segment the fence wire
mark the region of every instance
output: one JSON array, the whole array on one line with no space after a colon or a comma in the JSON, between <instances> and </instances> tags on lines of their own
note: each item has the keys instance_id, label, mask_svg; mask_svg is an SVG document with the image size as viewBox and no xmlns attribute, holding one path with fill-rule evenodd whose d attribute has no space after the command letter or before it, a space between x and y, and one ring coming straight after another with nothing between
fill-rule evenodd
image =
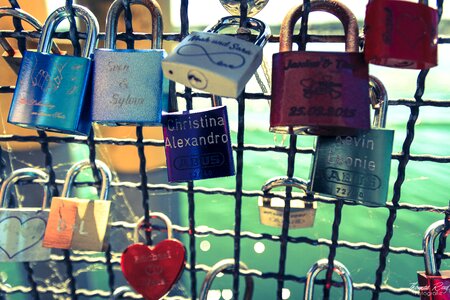
<instances>
[{"instance_id":1,"label":"fence wire","mask_svg":"<svg viewBox=\"0 0 450 300\"><path fill-rule=\"evenodd\" d=\"M319 238L317 239L306 236L290 236L288 218L290 211L290 201L286 201L284 212L284 220L280 235L242 231L242 197L255 197L262 196L262 192L253 190L248 191L243 189L245 152L286 153L286 175L290 177L294 176L296 155L314 154L314 148L297 146L297 136L291 134L288 146L253 145L245 143L245 111L248 101L270 100L270 94L244 92L237 98L238 114L237 141L233 146L236 156L235 189L198 187L193 181L182 185L159 184L151 183L147 177L145 146L164 147L164 141L155 139L144 139L143 127L135 127L136 138L110 138L96 137L93 131L88 137L68 136L48 136L45 131L37 131L36 135L25 136L5 133L0 135L0 142L40 143L40 150L44 156L46 170L49 175L49 184L52 196L57 196L64 181L56 178L54 158L49 148L49 144L82 144L88 147L90 160L95 172L96 146L101 145L135 146L139 157L140 182L119 181L113 182L112 186L116 188L140 190L144 216L148 216L150 198L149 193L161 191L186 193L188 201L188 227L174 225L174 231L188 236L188 260L186 270L190 277L189 300L198 298L198 273L208 271L210 266L197 263L196 244L196 236L206 234L218 237L228 237L233 239L234 247L233 255L235 260L239 261L243 250L241 244L244 239L273 241L279 243L278 271L264 272L256 269L240 270L237 264L231 272L233 276L233 299L238 299L240 292L239 282L242 277L250 276L277 281L276 299L282 299L283 288L288 280L304 284L307 277L286 273L287 255L288 244L303 244L329 247L328 259L331 266L340 248L355 250L366 250L378 255L378 265L376 269L374 282L353 282L354 289L371 291L373 299L378 299L381 294L418 296L418 291L409 287L395 287L383 283L386 279L385 269L390 254L401 254L414 257L423 257L423 250L406 247L395 247L390 244L395 233L395 222L399 211L404 210L414 212L432 212L441 214L444 219L449 212L448 207L440 207L429 205L414 205L400 200L408 163L412 161L446 164L450 162L450 156L411 153L411 148L415 135L415 126L422 107L433 107L446 108L450 107L450 100L442 101L423 99L428 70L423 70L418 74L416 89L413 99L389 99L389 105L407 107L410 112L401 152L392 154L392 159L398 161L397 177L393 187L393 197L386 205L389 214L385 224L386 228L384 237L381 244L373 244L366 242L355 243L339 239L342 208L347 205L353 206L360 205L350 201L315 195L307 199L334 206L334 217L330 239ZM109 298L117 286L113 267L120 265L121 252L113 251L110 246L103 256L81 251L65 251L51 256L51 262L64 263L67 287L45 286L35 281L33 263L24 263L28 284L12 286L0 282L0 300L10 294L29 294L34 299L39 299L42 294L62 295L77 300L79 296ZM197 227L195 197L200 194L211 195L223 195L235 198L234 229L222 230L206 226ZM80 263L105 265L108 275L108 290L90 289L78 285L74 271L74 265ZM131 10L129 2L124 0L126 32L118 34L117 39L126 42L127 48L132 49L136 40L151 39L151 34L137 33L133 31ZM0 37L17 39L19 51L23 53L26 49L25 38L39 38L40 31L25 31L20 21L14 18L14 30L0 30ZM164 41L180 41L189 34L189 0L180 0L180 13L181 27L179 33L164 33L163 37ZM80 39L85 39L85 33L77 32L73 12L69 31L55 34L59 38L68 39L73 43L75 56L80 52ZM300 45L315 39L307 33L307 23L310 6L309 0L305 0L302 22L298 39ZM177 97L186 100L186 109L193 109L193 98L209 98L210 94L194 92L186 87L183 92L178 92ZM343 286L332 280L332 271L330 267L324 279L317 282L323 285L324 300L330 298L330 288ZM112 229L131 231L136 224L124 221L112 222ZM4 159L5 149L1 149L0 173L3 180L6 175L7 166ZM450 253L444 253L444 243L440 242L438 258L450 258ZM0 86L0 93L14 93L15 86ZM241 16L247 16L247 1L241 0ZM141 296L129 291L124 296L136 299ZM12 8L20 8L18 1L9 0ZM441 16L443 8L443 0L436 2ZM270 43L279 43L279 36L274 35L270 39ZM445 44L450 42L448 38L440 37L438 43ZM65 4L72 12L73 1L67 0ZM285 198L294 199L288 187ZM146 237L148 245L152 243L150 233ZM166 299L189 299L180 297L169 297ZM100 33L99 38L104 40L104 33ZM95 181L87 184L95 186ZM342 36L335 39L342 40Z\"/></svg>"}]
</instances>

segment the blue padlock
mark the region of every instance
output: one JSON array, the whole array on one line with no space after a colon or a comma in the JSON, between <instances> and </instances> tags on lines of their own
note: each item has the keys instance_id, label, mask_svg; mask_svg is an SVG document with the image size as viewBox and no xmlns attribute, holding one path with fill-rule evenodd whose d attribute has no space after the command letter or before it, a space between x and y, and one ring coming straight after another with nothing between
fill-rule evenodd
<instances>
[{"instance_id":1,"label":"blue padlock","mask_svg":"<svg viewBox=\"0 0 450 300\"><path fill-rule=\"evenodd\" d=\"M89 102L85 101L89 78L91 62L90 56L96 45L99 26L95 16L86 8L75 4L73 8L75 15L83 20L87 26L86 46L83 51L82 57L50 54L52 36L60 22L64 19L69 17L70 13L66 7L61 7L56 10L47 18L42 30L42 34L38 44L38 52L26 52L21 65L7 122L24 127L40 129L70 134L88 135L91 127Z\"/></svg>"},{"instance_id":2,"label":"blue padlock","mask_svg":"<svg viewBox=\"0 0 450 300\"><path fill-rule=\"evenodd\" d=\"M177 112L163 113L163 129L168 177L169 182L178 182L220 177L231 176L235 174L227 111L226 106L219 105L215 107L201 110L190 110L182 112Z\"/></svg>"},{"instance_id":3,"label":"blue padlock","mask_svg":"<svg viewBox=\"0 0 450 300\"><path fill-rule=\"evenodd\" d=\"M152 18L152 49L116 49L116 40L118 17L124 8L122 0L116 0L111 5L107 14L105 48L94 50L92 121L107 125L161 125L162 110L167 106L168 92L168 80L163 77L161 62L167 56L166 51L162 49L162 41L163 25L161 9L155 0L129 0L130 4L142 4L150 11Z\"/></svg>"}]
</instances>

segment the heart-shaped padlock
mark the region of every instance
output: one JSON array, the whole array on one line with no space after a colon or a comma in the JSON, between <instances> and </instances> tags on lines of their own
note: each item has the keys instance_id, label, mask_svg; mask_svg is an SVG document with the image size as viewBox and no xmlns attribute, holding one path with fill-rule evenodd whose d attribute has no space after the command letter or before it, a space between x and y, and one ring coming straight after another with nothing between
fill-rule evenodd
<instances>
[{"instance_id":1,"label":"heart-shaped padlock","mask_svg":"<svg viewBox=\"0 0 450 300\"><path fill-rule=\"evenodd\" d=\"M185 255L186 251L183 244L179 241L172 238L172 224L169 218L165 215L161 213L150 213L150 217L159 219L166 223L168 238L160 242L155 246L149 246L138 242L139 234L139 230L142 226L144 221L144 217L139 220L135 229L134 236L134 243L126 248L122 255L121 262L121 266L124 276L130 285L147 300L155 300L159 299L169 292L180 276L185 267Z\"/></svg>"}]
</instances>

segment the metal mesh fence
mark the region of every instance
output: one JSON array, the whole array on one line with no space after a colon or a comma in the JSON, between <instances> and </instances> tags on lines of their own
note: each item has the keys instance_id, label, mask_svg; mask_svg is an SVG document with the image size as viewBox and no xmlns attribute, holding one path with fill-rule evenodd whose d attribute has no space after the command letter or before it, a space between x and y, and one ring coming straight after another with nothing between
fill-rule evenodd
<instances>
[{"instance_id":1,"label":"metal mesh fence","mask_svg":"<svg viewBox=\"0 0 450 300\"><path fill-rule=\"evenodd\" d=\"M364 253L371 257L376 256L376 262L370 271L374 273L373 282L353 282L355 291L367 291L364 296L354 298L390 299L402 295L418 297L418 290L408 285L390 286L386 271L389 260L400 255L408 258L423 257L423 250L405 246L393 246L392 241L396 232L396 220L403 211L418 214L430 212L445 218L449 211L447 206L437 206L425 204L411 204L401 199L408 167L411 162L439 164L450 163L450 156L426 154L416 154L411 151L415 136L417 122L422 108L432 107L444 110L450 108L450 100L424 100L425 84L429 70L421 70L418 75L414 94L412 99L389 99L390 107L402 107L410 111L404 130L404 137L400 152L392 153L393 164L397 163L396 177L391 188L392 198L383 209L388 213L383 221L386 227L380 244L347 241L340 238L340 230L344 207L362 206L350 201L313 195L311 200L333 208L333 213L329 238L303 235L289 230L287 219L290 211L290 202L286 201L283 226L278 234L242 230L243 214L243 201L248 198L255 199L263 193L258 190L244 190L245 177L252 175L244 172L248 153L257 153L269 157L280 154L285 161L285 175L291 177L295 175L298 156L314 154L314 148L299 146L297 135L288 136L288 146L265 144L259 145L246 143L246 106L249 102L270 100L270 94L244 92L236 99L237 111L236 137L233 146L236 162L236 174L233 188L197 186L195 182L178 185L152 182L147 175L146 162L149 158L143 150L147 147L165 147L162 140L144 138L142 127L135 127L135 137L123 138L100 137L91 132L88 138L69 136L50 136L42 130L33 135L13 135L5 132L0 135L0 142L39 143L53 196L57 194L63 182L55 172L55 156L50 149L51 144L68 144L85 145L96 174L94 161L98 155L98 145L128 146L135 147L138 153L140 181L113 181L113 188L139 191L141 204L144 215L148 215L153 194L160 192L181 193L187 198L187 226L174 225L174 229L186 242L187 254L187 267L184 273L186 286L183 296L172 297L196 299L199 295L199 276L211 267L199 262L198 237L204 235L214 236L220 239L233 239L232 257L237 261L241 260L244 249L242 245L244 240L274 242L277 249L272 258L275 269L266 272L252 267L244 272L236 266L231 273L233 299L237 299L242 292L242 278L248 276L276 282L276 290L266 298L282 299L285 286L289 281L303 286L306 279L303 273L289 273L286 268L289 263L288 247L296 244L314 247L326 247L328 251L327 258L332 264L341 248ZM60 285L35 281L35 264L25 263L21 272L27 276L23 283L13 286L0 282L0 300L19 294L34 299L49 297L65 299L92 298L108 298L118 286L117 270L120 263L120 251L114 251L110 248L102 255L88 253L67 251L52 255L50 264L64 265ZM234 226L226 229L213 228L200 223L197 219L202 212L198 208L198 198L205 195L213 197L222 196L234 200L234 212L231 218ZM105 289L92 289L79 283L75 270L76 264L99 265L107 276ZM133 33L132 15L128 1L124 1L126 31L118 35L118 39L126 42L128 48L133 48L135 40L150 39L152 34ZM179 33L163 33L164 41L180 41L190 32L189 19L189 0L181 0L180 5L181 28ZM20 52L26 49L25 37L38 38L40 33L36 31L25 31L18 20L14 20L15 31L0 31L0 36L17 39ZM203 101L211 95L196 92L187 88L176 94L178 99L184 99L187 109L192 109L195 101ZM79 40L84 38L86 34L78 32L72 19L69 32L57 34L59 38L70 39L74 47L74 54L79 55L81 49ZM323 280L316 281L323 287L323 298L328 299L333 288L342 286L337 280L333 280L331 267ZM130 231L135 224L124 220L115 220L111 225L116 230ZM1 149L0 173L3 179L7 174L7 151ZM310 37L307 33L307 18L303 18L298 39L305 41ZM445 251L445 239L441 239L436 257L440 259L450 257ZM0 86L0 93L14 93L15 86ZM246 16L247 2L241 1L241 14ZM279 37L275 35L270 38L270 43L279 43ZM443 0L437 2L438 11L442 14ZM9 0L12 7L21 8L17 1ZM448 43L448 38L440 37L438 43L443 44ZM137 294L130 292L125 297L140 298ZM304 1L306 15L309 9L309 1ZM65 5L70 8L73 4L71 0L67 0ZM287 190L286 198L290 198L291 191ZM100 34L100 39L104 39L104 34ZM293 299L301 298L293 295Z\"/></svg>"}]
</instances>

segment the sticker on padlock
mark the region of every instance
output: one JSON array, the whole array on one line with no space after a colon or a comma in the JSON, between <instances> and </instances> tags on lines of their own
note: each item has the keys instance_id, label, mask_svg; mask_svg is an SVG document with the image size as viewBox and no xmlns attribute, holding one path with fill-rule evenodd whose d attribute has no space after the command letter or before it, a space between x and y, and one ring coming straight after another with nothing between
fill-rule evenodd
<instances>
[{"instance_id":1,"label":"sticker on padlock","mask_svg":"<svg viewBox=\"0 0 450 300\"><path fill-rule=\"evenodd\" d=\"M450 270L439 270L436 263L434 242L435 243L437 236L443 235L447 236L449 234L445 230L445 220L440 220L430 225L425 232L423 239L423 246L425 267L425 271L417 272L420 295L420 300L450 300Z\"/></svg>"},{"instance_id":2,"label":"sticker on padlock","mask_svg":"<svg viewBox=\"0 0 450 300\"><path fill-rule=\"evenodd\" d=\"M316 262L309 270L306 277L304 300L312 300L314 293L314 282L318 274L323 271L327 270L329 266L328 259L321 259ZM353 299L353 283L350 272L348 270L345 265L335 259L333 262L333 272L337 273L341 278L343 282L343 295L342 299L347 300Z\"/></svg>"},{"instance_id":3,"label":"sticker on padlock","mask_svg":"<svg viewBox=\"0 0 450 300\"><path fill-rule=\"evenodd\" d=\"M345 136L329 137L321 136L317 137L311 175L312 191L360 202L370 206L382 206L386 203L388 192L392 150L393 146L394 130L385 129L388 100L387 93L384 86L380 80L372 76L370 78L372 105L375 109L374 126L371 130L361 132L354 136Z\"/></svg>"},{"instance_id":4,"label":"sticker on padlock","mask_svg":"<svg viewBox=\"0 0 450 300\"><path fill-rule=\"evenodd\" d=\"M26 180L41 179L45 183L48 178L47 174L41 170L30 168L23 168L12 172L10 176L4 180L0 193L0 262L27 262L44 261L50 259L50 249L43 248L42 243L48 218L47 197L48 199L48 187L44 186L44 196L41 208L23 208L25 207L8 208L9 197L14 184L21 180Z\"/></svg>"},{"instance_id":5,"label":"sticker on padlock","mask_svg":"<svg viewBox=\"0 0 450 300\"><path fill-rule=\"evenodd\" d=\"M143 125L150 126L161 125L162 110L167 107L169 81L163 76L161 62L167 55L162 46L163 23L161 10L158 3L153 0L131 0L129 4L142 4L152 13L152 49L147 50L141 49L116 49L117 24L120 13L124 10L123 1L115 0L109 8L107 18L105 48L94 50L93 77L92 121L107 125Z\"/></svg>"},{"instance_id":6,"label":"sticker on padlock","mask_svg":"<svg viewBox=\"0 0 450 300\"><path fill-rule=\"evenodd\" d=\"M330 52L292 51L294 25L302 15L303 4L292 10L285 16L280 29L280 52L273 55L272 78L272 96L270 116L270 131L278 133L295 134L332 135L355 134L358 130L370 128L370 115L367 103L369 98L368 75L368 66L364 59L363 54L358 52L358 26L356 18L350 10L338 1L311 1L311 11L327 12L339 18L345 29L346 52Z\"/></svg>"},{"instance_id":7,"label":"sticker on padlock","mask_svg":"<svg viewBox=\"0 0 450 300\"><path fill-rule=\"evenodd\" d=\"M238 32L249 32L253 30L258 32L255 43L238 38L239 34L235 37L218 33L223 30L240 26L240 16L229 16L223 18L216 24L208 28L203 32L195 32L186 37L162 62L164 75L169 79L189 87L205 91L215 95L236 98L243 91L245 86L262 62L263 50L262 48L266 43L270 35L270 28L260 20L253 18L247 18L244 27L239 27Z\"/></svg>"},{"instance_id":8,"label":"sticker on padlock","mask_svg":"<svg viewBox=\"0 0 450 300\"><path fill-rule=\"evenodd\" d=\"M212 298L207 296L210 289L215 278L224 271L229 270L229 271L233 270L236 264L234 259L223 259L210 268L206 275L201 287L200 295L199 300L205 300ZM253 295L254 285L253 276L245 276L245 285L244 300L251 300ZM242 262L239 262L239 270L248 270L247 265Z\"/></svg>"},{"instance_id":9,"label":"sticker on padlock","mask_svg":"<svg viewBox=\"0 0 450 300\"><path fill-rule=\"evenodd\" d=\"M272 197L268 195L274 188L285 187L294 187L303 190L304 194L296 193L292 193L292 197L301 197L306 195L307 187L307 182L297 178L281 177L276 177L267 181L262 188L264 195L258 198L259 214L261 224L273 227L277 227L282 228L284 216L285 199L278 197ZM317 208L317 202L308 202L296 199L290 200L289 229L313 227Z\"/></svg>"},{"instance_id":10,"label":"sticker on padlock","mask_svg":"<svg viewBox=\"0 0 450 300\"><path fill-rule=\"evenodd\" d=\"M44 247L66 249L90 251L105 251L108 243L109 221L109 214L111 205L111 201L107 201L112 174L106 164L98 160L94 161L101 176L102 182L100 193L99 200L93 200L73 198L69 198L77 175L84 169L90 167L90 160L84 160L75 164L68 170L65 181L62 193L63 197L53 197L47 227L44 238Z\"/></svg>"},{"instance_id":11,"label":"sticker on padlock","mask_svg":"<svg viewBox=\"0 0 450 300\"><path fill-rule=\"evenodd\" d=\"M14 49L8 42L5 38L0 38L0 44L5 51L2 56L14 72L18 74L22 60L22 54L18 49ZM38 20L28 13L18 8L0 7L0 18L7 16L16 17L29 24L38 31L40 31L42 27ZM54 42L52 45L52 52L55 54L61 55L63 54ZM32 51L36 51L38 50L30 50ZM28 48L27 51L30 51Z\"/></svg>"},{"instance_id":12,"label":"sticker on padlock","mask_svg":"<svg viewBox=\"0 0 450 300\"><path fill-rule=\"evenodd\" d=\"M438 37L438 10L428 6L428 1L422 0L416 3L410 1L386 0L372 0L367 4L366 11L364 31L365 36L364 49L365 59L369 63L390 67L410 69L427 69L437 65Z\"/></svg>"},{"instance_id":13,"label":"sticker on padlock","mask_svg":"<svg viewBox=\"0 0 450 300\"><path fill-rule=\"evenodd\" d=\"M226 106L216 106L212 108L200 110L190 110L182 112L177 112L163 113L163 132L165 147L167 169L169 182L177 182L231 176L235 174L233 157L227 111Z\"/></svg>"},{"instance_id":14,"label":"sticker on padlock","mask_svg":"<svg viewBox=\"0 0 450 300\"><path fill-rule=\"evenodd\" d=\"M186 251L183 244L172 237L172 222L167 216L161 213L153 212L148 215L152 218L157 218L161 220L165 223L167 230L167 239L160 242L155 246L149 246L138 242L139 238L139 230L144 226L144 216L137 223L134 233L134 243L126 248L123 253L121 259L121 266L123 274L130 286L148 300L156 300L162 298L172 287L179 279L184 269L186 261Z\"/></svg>"},{"instance_id":15,"label":"sticker on padlock","mask_svg":"<svg viewBox=\"0 0 450 300\"><path fill-rule=\"evenodd\" d=\"M52 37L59 23L71 15L66 7L61 7L56 10L46 19L38 45L38 52L32 52L27 51L24 56L18 76L17 84L12 101L8 117L8 122L23 127L40 129L70 134L88 135L91 127L90 108L89 101L85 101L89 80L91 61L90 57L97 43L98 23L94 15L87 8L74 4L73 9L76 16L83 20L86 24L87 28L86 44L81 57L49 54Z\"/></svg>"}]
</instances>

